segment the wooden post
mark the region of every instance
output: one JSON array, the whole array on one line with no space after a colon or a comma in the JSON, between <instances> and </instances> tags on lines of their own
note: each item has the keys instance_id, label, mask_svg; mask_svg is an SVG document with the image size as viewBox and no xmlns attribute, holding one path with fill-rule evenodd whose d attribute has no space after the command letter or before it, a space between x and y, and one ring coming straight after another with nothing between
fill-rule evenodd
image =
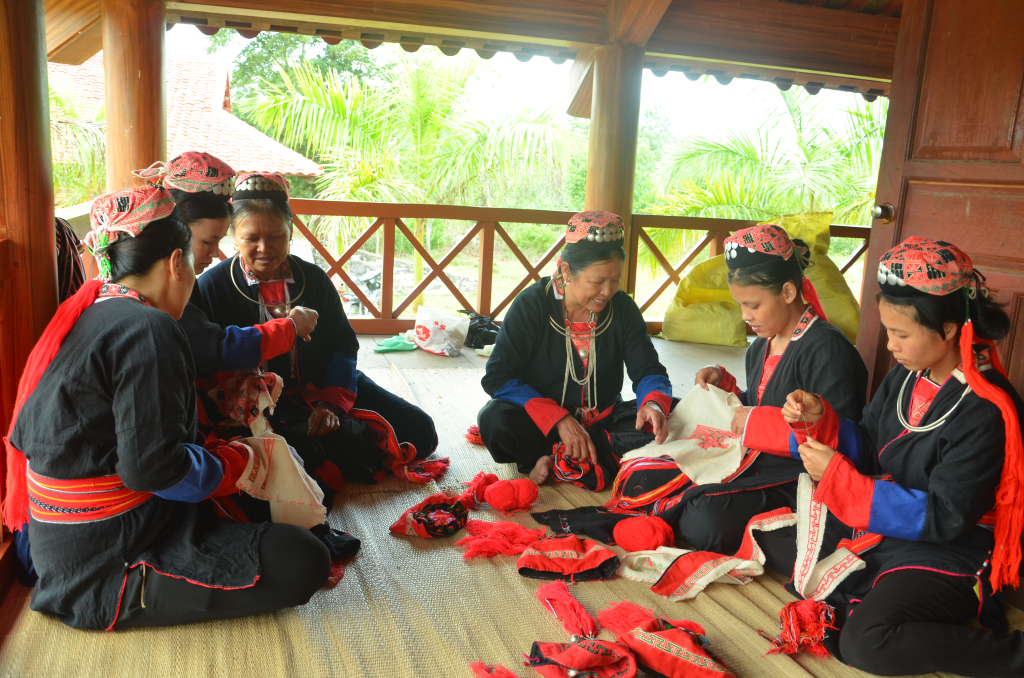
<instances>
[{"instance_id":1,"label":"wooden post","mask_svg":"<svg viewBox=\"0 0 1024 678\"><path fill-rule=\"evenodd\" d=\"M52 174L43 0L0 0L0 169L0 240L6 240L8 276L0 275L0 366L0 400L3 406L3 430L5 434L13 408L19 379L28 354L54 313L58 301Z\"/></svg>"},{"instance_id":2,"label":"wooden post","mask_svg":"<svg viewBox=\"0 0 1024 678\"><path fill-rule=\"evenodd\" d=\"M107 187L110 191L132 186L131 171L147 167L157 160L166 160L166 109L164 52L165 30L165 6L163 0L101 0L104 55L106 135L106 165Z\"/></svg>"},{"instance_id":3,"label":"wooden post","mask_svg":"<svg viewBox=\"0 0 1024 678\"><path fill-rule=\"evenodd\" d=\"M394 303L393 297L395 260L395 240L396 230L395 219L385 219L382 227L383 233L382 270L380 312L382 320L391 320L394 315L393 311Z\"/></svg>"},{"instance_id":4,"label":"wooden post","mask_svg":"<svg viewBox=\"0 0 1024 678\"><path fill-rule=\"evenodd\" d=\"M640 110L640 98L644 53L643 48L633 44L614 44L598 48L595 53L594 76L585 206L586 210L602 210L612 212L622 217L626 228L626 244L631 242L631 225ZM624 272L623 289L630 289L631 264Z\"/></svg>"},{"instance_id":5,"label":"wooden post","mask_svg":"<svg viewBox=\"0 0 1024 678\"><path fill-rule=\"evenodd\" d=\"M494 252L495 222L483 222L480 233L477 308L477 312L489 317L491 313Z\"/></svg>"}]
</instances>

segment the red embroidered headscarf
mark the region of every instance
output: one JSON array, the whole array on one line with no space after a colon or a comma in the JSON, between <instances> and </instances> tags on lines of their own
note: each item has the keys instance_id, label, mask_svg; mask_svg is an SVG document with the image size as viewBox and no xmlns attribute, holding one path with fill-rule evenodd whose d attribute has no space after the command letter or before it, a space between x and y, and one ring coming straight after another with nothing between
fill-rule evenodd
<instances>
[{"instance_id":1,"label":"red embroidered headscarf","mask_svg":"<svg viewBox=\"0 0 1024 678\"><path fill-rule=\"evenodd\" d=\"M994 367L1005 377L1005 373L993 341L975 337L969 313L969 300L988 293L981 276L974 270L972 260L957 247L947 242L929 240L913 236L881 256L877 275L880 287L884 294L903 297L924 294L943 296L953 293L964 294L969 314L962 328L960 342L961 368L971 389L980 396L998 406L1004 421L1006 445L1000 483L996 493L995 547L993 552L991 582L996 591L1006 585L1018 586L1021 555L1021 534L1024 529L1024 448L1017 412L1013 401L1007 393L987 380L978 370L974 355L974 343L988 345Z\"/></svg>"},{"instance_id":2,"label":"red embroidered headscarf","mask_svg":"<svg viewBox=\"0 0 1024 678\"><path fill-rule=\"evenodd\" d=\"M725 239L725 259L729 269L774 268L782 267L788 273L801 280L801 293L804 299L823 320L827 319L813 284L804 276L800 250L807 251L806 245L802 241L791 239L784 229L774 224L759 224L752 227L739 230Z\"/></svg>"},{"instance_id":3,"label":"red embroidered headscarf","mask_svg":"<svg viewBox=\"0 0 1024 678\"><path fill-rule=\"evenodd\" d=\"M98 278L105 282L111 281L111 269L107 249L122 236L135 237L149 224L172 215L175 204L169 190L154 184L126 189L100 196L94 200L90 214L91 230L82 240L96 260L99 270Z\"/></svg>"}]
</instances>

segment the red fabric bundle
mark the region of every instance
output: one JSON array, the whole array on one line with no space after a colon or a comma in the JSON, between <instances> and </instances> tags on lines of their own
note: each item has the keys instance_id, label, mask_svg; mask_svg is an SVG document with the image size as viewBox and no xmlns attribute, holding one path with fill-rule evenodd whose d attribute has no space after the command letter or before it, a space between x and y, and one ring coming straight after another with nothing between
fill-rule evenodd
<instances>
[{"instance_id":1,"label":"red fabric bundle","mask_svg":"<svg viewBox=\"0 0 1024 678\"><path fill-rule=\"evenodd\" d=\"M620 643L591 639L584 639L574 643L549 643L535 642L530 653L528 665L546 678L566 678L570 676L584 675L590 678L635 678L637 669L636 662L629 648Z\"/></svg>"},{"instance_id":2,"label":"red fabric bundle","mask_svg":"<svg viewBox=\"0 0 1024 678\"><path fill-rule=\"evenodd\" d=\"M637 627L644 626L658 618L651 610L627 601L612 605L598 613L597 621L601 626L621 636Z\"/></svg>"},{"instance_id":3,"label":"red fabric bundle","mask_svg":"<svg viewBox=\"0 0 1024 678\"><path fill-rule=\"evenodd\" d=\"M527 478L521 478L509 481L499 481L488 486L484 491L484 498L486 503L506 515L519 511L530 509L539 496L539 488L534 482Z\"/></svg>"},{"instance_id":4,"label":"red fabric bundle","mask_svg":"<svg viewBox=\"0 0 1024 678\"><path fill-rule=\"evenodd\" d=\"M586 610L573 596L563 580L559 580L540 586L534 596L551 610L555 617L561 621L566 632L574 636L593 638L597 636L598 632L597 624L592 616Z\"/></svg>"},{"instance_id":5,"label":"red fabric bundle","mask_svg":"<svg viewBox=\"0 0 1024 678\"><path fill-rule=\"evenodd\" d=\"M526 577L544 579L562 579L571 582L610 578L621 564L618 557L604 545L588 539L584 540L573 534L550 536L533 544L526 549L517 563L518 573Z\"/></svg>"},{"instance_id":6,"label":"red fabric bundle","mask_svg":"<svg viewBox=\"0 0 1024 678\"><path fill-rule=\"evenodd\" d=\"M529 546L544 538L545 528L529 529L510 521L487 522L476 520L467 520L466 527L468 535L455 543L466 548L462 559L467 560L480 557L492 557L496 555L519 555Z\"/></svg>"},{"instance_id":7,"label":"red fabric bundle","mask_svg":"<svg viewBox=\"0 0 1024 678\"><path fill-rule=\"evenodd\" d=\"M20 410L37 385L49 365L58 353L63 342L82 314L97 298L102 282L98 280L89 280L74 295L61 304L30 353L20 379L15 403L7 436L13 432ZM29 518L26 472L27 462L23 454L5 437L7 464L6 488L2 510L4 524L13 531L21 530Z\"/></svg>"},{"instance_id":8,"label":"red fabric bundle","mask_svg":"<svg viewBox=\"0 0 1024 678\"><path fill-rule=\"evenodd\" d=\"M432 495L405 511L402 515L390 528L392 533L429 538L437 538L450 536L466 525L471 499L470 494L456 495L448 490Z\"/></svg>"},{"instance_id":9,"label":"red fabric bundle","mask_svg":"<svg viewBox=\"0 0 1024 678\"><path fill-rule=\"evenodd\" d=\"M352 408L346 415L350 418L362 421L373 431L377 445L385 453L385 463L397 477L413 482L422 484L443 476L449 467L450 461L448 457L431 460L416 460L417 452L414 446L407 442L399 442L389 422L374 411Z\"/></svg>"},{"instance_id":10,"label":"red fabric bundle","mask_svg":"<svg viewBox=\"0 0 1024 678\"><path fill-rule=\"evenodd\" d=\"M500 664L492 666L485 665L481 660L468 666L478 678L519 678L518 675L512 672Z\"/></svg>"},{"instance_id":11,"label":"red fabric bundle","mask_svg":"<svg viewBox=\"0 0 1024 678\"><path fill-rule=\"evenodd\" d=\"M471 444L483 446L484 444L481 437L479 429L477 425L470 426L465 435L465 437Z\"/></svg>"},{"instance_id":12,"label":"red fabric bundle","mask_svg":"<svg viewBox=\"0 0 1024 678\"><path fill-rule=\"evenodd\" d=\"M829 629L835 629L833 608L824 602L807 599L788 603L780 610L781 630L777 637L772 639L759 629L759 633L775 646L765 654L785 653L793 656L803 649L820 658L826 658L831 655L822 643Z\"/></svg>"},{"instance_id":13,"label":"red fabric bundle","mask_svg":"<svg viewBox=\"0 0 1024 678\"><path fill-rule=\"evenodd\" d=\"M465 493L472 497L473 503L472 508L477 508L485 502L484 496L485 490L491 485L498 482L498 476L492 473L478 472L471 481L462 484L468 488Z\"/></svg>"},{"instance_id":14,"label":"red fabric bundle","mask_svg":"<svg viewBox=\"0 0 1024 678\"><path fill-rule=\"evenodd\" d=\"M616 544L629 552L644 551L652 551L661 546L675 546L675 537L672 527L661 518L654 516L638 516L620 521L613 527L613 538Z\"/></svg>"}]
</instances>

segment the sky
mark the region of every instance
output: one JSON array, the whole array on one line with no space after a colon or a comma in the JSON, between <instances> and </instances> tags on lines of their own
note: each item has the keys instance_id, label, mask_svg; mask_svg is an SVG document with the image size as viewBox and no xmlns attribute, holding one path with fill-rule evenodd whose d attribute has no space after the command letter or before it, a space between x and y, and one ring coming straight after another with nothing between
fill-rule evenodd
<instances>
[{"instance_id":1,"label":"sky","mask_svg":"<svg viewBox=\"0 0 1024 678\"><path fill-rule=\"evenodd\" d=\"M670 121L673 135L679 137L697 135L714 138L726 132L755 133L769 118L778 117L782 103L775 84L737 79L726 85L721 85L712 78L692 82L681 73L671 72L660 78L645 68L641 96L641 111L651 107L660 107ZM483 117L495 111L521 107L528 102L538 107L559 105L564 110L566 104L568 76L572 61L557 65L545 57L536 57L523 64L508 53L499 53L487 62L472 88L471 108L479 108ZM214 55L206 56L207 38L194 27L178 24L166 34L166 54L188 54L190 59L211 59L229 63L245 45L244 38L238 37L226 48ZM843 127L844 111L864 102L860 95L824 90L814 98L824 119L838 127ZM400 49L396 46L384 45L377 50Z\"/></svg>"}]
</instances>

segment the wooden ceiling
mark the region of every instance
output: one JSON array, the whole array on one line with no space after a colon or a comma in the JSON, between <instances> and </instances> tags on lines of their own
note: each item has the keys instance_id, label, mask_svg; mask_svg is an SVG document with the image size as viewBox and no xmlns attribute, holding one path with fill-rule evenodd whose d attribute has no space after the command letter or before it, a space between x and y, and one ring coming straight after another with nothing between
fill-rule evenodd
<instances>
[{"instance_id":1,"label":"wooden ceiling","mask_svg":"<svg viewBox=\"0 0 1024 678\"><path fill-rule=\"evenodd\" d=\"M486 59L500 51L512 53L520 61L546 57L557 63L575 59L571 113L589 115L589 63L595 47L614 42L631 42L646 47L645 66L659 76L675 70L694 80L708 74L724 84L736 78L773 81L783 89L796 85L815 93L823 88L859 92L868 97L888 95L902 0L167 0L167 25L190 24L207 34L230 29L250 38L265 30L319 36L331 43L355 39L371 49L384 42L397 43L410 52L430 44L449 56L470 48ZM49 60L79 64L100 49L99 0L45 0Z\"/></svg>"}]
</instances>

